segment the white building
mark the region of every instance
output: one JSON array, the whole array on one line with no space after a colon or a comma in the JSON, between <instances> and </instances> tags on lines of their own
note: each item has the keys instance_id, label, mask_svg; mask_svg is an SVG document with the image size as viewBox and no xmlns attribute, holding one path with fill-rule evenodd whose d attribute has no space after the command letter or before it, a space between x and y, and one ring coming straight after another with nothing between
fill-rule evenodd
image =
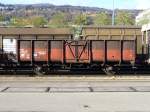
<instances>
[{"instance_id":1,"label":"white building","mask_svg":"<svg viewBox=\"0 0 150 112\"><path fill-rule=\"evenodd\" d=\"M150 63L150 23L142 26L142 31L141 29L142 33L142 43L147 45L147 51L149 59L148 58L147 62ZM145 42L144 43L144 41L145 41Z\"/></svg>"},{"instance_id":2,"label":"white building","mask_svg":"<svg viewBox=\"0 0 150 112\"><path fill-rule=\"evenodd\" d=\"M146 9L148 10L144 10L143 12L139 13L139 14L136 18L136 24L138 25L142 25L150 23L150 9Z\"/></svg>"},{"instance_id":3,"label":"white building","mask_svg":"<svg viewBox=\"0 0 150 112\"><path fill-rule=\"evenodd\" d=\"M150 44L150 24L147 24L142 26L142 31L141 29L143 38L146 37L146 44Z\"/></svg>"}]
</instances>

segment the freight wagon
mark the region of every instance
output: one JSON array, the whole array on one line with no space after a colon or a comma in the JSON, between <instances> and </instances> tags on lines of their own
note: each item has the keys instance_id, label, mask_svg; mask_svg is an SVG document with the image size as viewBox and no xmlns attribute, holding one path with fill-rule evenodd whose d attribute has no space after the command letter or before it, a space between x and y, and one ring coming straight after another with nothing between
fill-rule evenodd
<instances>
[{"instance_id":1,"label":"freight wagon","mask_svg":"<svg viewBox=\"0 0 150 112\"><path fill-rule=\"evenodd\" d=\"M19 40L72 40L73 36L73 33L71 29L65 28L22 28L4 27L0 27L0 58L1 56L0 63L0 71L5 72L9 71L24 70L28 70L26 71L32 70L33 66L24 64L22 65L20 65L20 62L16 59L20 59L17 56L19 55L18 52L19 47L20 47L18 43ZM26 54L26 50L24 53L25 53L26 58L28 58L28 54ZM21 55L22 57L23 55L23 54ZM29 45L24 45L27 46Z\"/></svg>"},{"instance_id":2,"label":"freight wagon","mask_svg":"<svg viewBox=\"0 0 150 112\"><path fill-rule=\"evenodd\" d=\"M97 27L90 26L82 28L81 34L78 39L79 40L74 40L74 35L71 29L65 29L57 28L59 29L39 28L0 28L2 56L4 58L0 65L2 70L29 70L34 71L37 73L43 73L51 71L63 69L64 70L103 70L105 73L110 74L118 73L122 70L127 71L131 71L133 72L145 69L148 69L149 65L147 62L148 58L148 50L147 45L145 42L147 36L142 36L141 29L140 27L124 27L118 26L114 27L110 26ZM9 44L12 43L7 49L6 45L6 39L11 39Z\"/></svg>"}]
</instances>

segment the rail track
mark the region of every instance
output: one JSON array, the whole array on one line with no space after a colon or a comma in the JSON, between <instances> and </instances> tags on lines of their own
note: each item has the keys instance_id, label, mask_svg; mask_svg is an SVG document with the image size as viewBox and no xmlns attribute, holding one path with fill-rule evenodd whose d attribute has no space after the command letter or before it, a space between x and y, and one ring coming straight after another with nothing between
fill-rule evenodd
<instances>
[{"instance_id":1,"label":"rail track","mask_svg":"<svg viewBox=\"0 0 150 112\"><path fill-rule=\"evenodd\" d=\"M80 74L73 75L69 74L58 74L38 76L31 76L30 74L18 75L20 74L16 75L4 74L6 75L0 75L0 82L5 82L9 81L16 82L14 81L21 82L27 81L30 82L36 82L40 81L44 82L48 81L53 82L73 82L71 81L76 82L95 82L112 81L141 81L145 82L148 81L149 83L150 79L150 75L146 74L132 75L128 74L124 75L106 76L105 74L96 75L98 74L87 74L89 75L82 74L78 75Z\"/></svg>"},{"instance_id":2,"label":"rail track","mask_svg":"<svg viewBox=\"0 0 150 112\"><path fill-rule=\"evenodd\" d=\"M150 76L146 76L140 75L142 76L118 76L114 77L102 76L96 76L96 77L91 75L89 76L72 76L65 75L60 77L60 76L53 75L55 76L31 77L26 76L28 75L22 76L14 76L10 75L12 76L0 76L0 93L36 93L46 93L44 92L51 93L67 93L65 92L70 93L76 92L74 93L81 92L150 92Z\"/></svg>"}]
</instances>

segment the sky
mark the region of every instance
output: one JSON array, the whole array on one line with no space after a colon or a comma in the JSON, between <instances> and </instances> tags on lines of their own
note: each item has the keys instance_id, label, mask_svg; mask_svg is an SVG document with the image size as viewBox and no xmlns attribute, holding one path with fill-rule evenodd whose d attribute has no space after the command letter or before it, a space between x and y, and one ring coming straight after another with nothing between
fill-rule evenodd
<instances>
[{"instance_id":1,"label":"sky","mask_svg":"<svg viewBox=\"0 0 150 112\"><path fill-rule=\"evenodd\" d=\"M9 4L32 4L43 3L47 3L57 5L68 5L81 6L85 6L96 7L103 8L112 9L113 7L113 0L0 0L0 3ZM115 8L124 9L145 9L150 8L150 0L114 0L114 6Z\"/></svg>"}]
</instances>

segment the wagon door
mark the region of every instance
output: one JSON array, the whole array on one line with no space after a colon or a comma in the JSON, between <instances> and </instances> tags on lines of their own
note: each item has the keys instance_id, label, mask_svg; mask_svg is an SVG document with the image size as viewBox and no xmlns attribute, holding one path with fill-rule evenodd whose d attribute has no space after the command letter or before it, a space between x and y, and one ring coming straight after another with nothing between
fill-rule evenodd
<instances>
[{"instance_id":1,"label":"wagon door","mask_svg":"<svg viewBox=\"0 0 150 112\"><path fill-rule=\"evenodd\" d=\"M92 50L92 54L91 58L92 56L92 61L95 62L104 62L105 60L105 41L101 40L92 40L91 43Z\"/></svg>"},{"instance_id":2,"label":"wagon door","mask_svg":"<svg viewBox=\"0 0 150 112\"><path fill-rule=\"evenodd\" d=\"M133 40L127 40L123 41L123 61L134 61L136 57L135 54L136 56L135 51L135 41Z\"/></svg>"},{"instance_id":3,"label":"wagon door","mask_svg":"<svg viewBox=\"0 0 150 112\"><path fill-rule=\"evenodd\" d=\"M107 41L107 61L115 61L119 62L121 59L121 45L120 41L116 41L118 40L114 41L116 40L111 40Z\"/></svg>"},{"instance_id":4,"label":"wagon door","mask_svg":"<svg viewBox=\"0 0 150 112\"><path fill-rule=\"evenodd\" d=\"M44 62L48 61L48 42L46 41L34 41L34 61L46 61Z\"/></svg>"},{"instance_id":5,"label":"wagon door","mask_svg":"<svg viewBox=\"0 0 150 112\"><path fill-rule=\"evenodd\" d=\"M90 61L89 58L90 60L89 56L90 58L89 54L90 56L89 49L89 42L87 41L78 41L77 47L78 51L77 58L79 62L87 63Z\"/></svg>"},{"instance_id":6,"label":"wagon door","mask_svg":"<svg viewBox=\"0 0 150 112\"><path fill-rule=\"evenodd\" d=\"M63 49L64 41L60 40L51 40L50 43L50 58L51 62L63 62L64 60L64 53L63 55L64 50Z\"/></svg>"},{"instance_id":7,"label":"wagon door","mask_svg":"<svg viewBox=\"0 0 150 112\"><path fill-rule=\"evenodd\" d=\"M66 53L65 54L66 62L69 63L88 63L90 60L89 56L90 58L89 46L89 42L87 41L66 41L65 48Z\"/></svg>"}]
</instances>

